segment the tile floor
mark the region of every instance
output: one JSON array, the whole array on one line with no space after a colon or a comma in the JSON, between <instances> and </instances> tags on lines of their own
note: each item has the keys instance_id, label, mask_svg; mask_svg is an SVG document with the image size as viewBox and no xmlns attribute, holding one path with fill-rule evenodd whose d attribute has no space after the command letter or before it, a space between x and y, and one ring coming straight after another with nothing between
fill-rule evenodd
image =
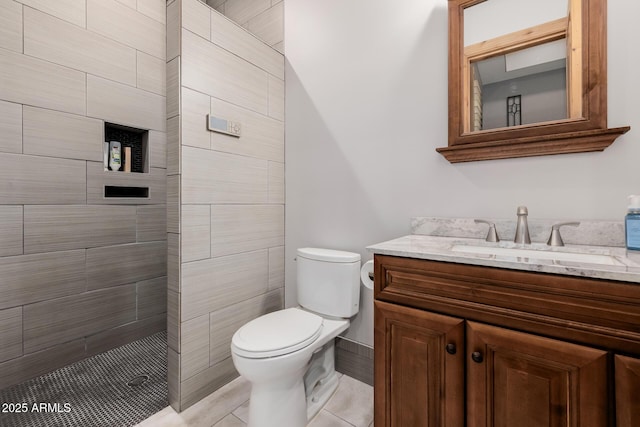
<instances>
[{"instance_id":1,"label":"tile floor","mask_svg":"<svg viewBox=\"0 0 640 427\"><path fill-rule=\"evenodd\" d=\"M169 406L136 426L137 427L246 427L248 408L248 399L250 390L249 383L240 377L179 414ZM342 374L337 390L325 406L313 420L309 423L308 427L373 427L373 387Z\"/></svg>"}]
</instances>

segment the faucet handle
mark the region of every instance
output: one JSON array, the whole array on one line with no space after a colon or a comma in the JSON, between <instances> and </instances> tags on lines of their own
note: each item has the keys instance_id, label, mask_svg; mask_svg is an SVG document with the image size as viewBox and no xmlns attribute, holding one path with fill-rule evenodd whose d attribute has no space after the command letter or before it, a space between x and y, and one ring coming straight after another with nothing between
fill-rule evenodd
<instances>
[{"instance_id":1,"label":"faucet handle","mask_svg":"<svg viewBox=\"0 0 640 427\"><path fill-rule=\"evenodd\" d=\"M499 242L500 240L497 233L496 228L494 223L484 220L476 219L473 221L477 224L481 223L489 225L489 228L488 233L485 239L485 241L490 242Z\"/></svg>"},{"instance_id":2,"label":"faucet handle","mask_svg":"<svg viewBox=\"0 0 640 427\"><path fill-rule=\"evenodd\" d=\"M547 242L547 245L552 246L565 246L561 236L560 231L560 227L565 226L579 226L581 222L565 222L561 223L553 224L550 236Z\"/></svg>"}]
</instances>

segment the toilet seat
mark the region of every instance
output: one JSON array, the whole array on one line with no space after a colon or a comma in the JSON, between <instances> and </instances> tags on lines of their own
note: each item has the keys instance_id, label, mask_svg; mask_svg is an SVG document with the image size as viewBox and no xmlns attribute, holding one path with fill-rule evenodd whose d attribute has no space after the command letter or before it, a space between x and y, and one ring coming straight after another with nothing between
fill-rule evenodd
<instances>
[{"instance_id":1,"label":"toilet seat","mask_svg":"<svg viewBox=\"0 0 640 427\"><path fill-rule=\"evenodd\" d=\"M312 313L304 311L298 308L289 308L264 315L245 324L232 336L232 346L235 353L240 356L248 358L262 358L275 357L294 352L307 346L314 342L322 332L323 318Z\"/></svg>"}]
</instances>

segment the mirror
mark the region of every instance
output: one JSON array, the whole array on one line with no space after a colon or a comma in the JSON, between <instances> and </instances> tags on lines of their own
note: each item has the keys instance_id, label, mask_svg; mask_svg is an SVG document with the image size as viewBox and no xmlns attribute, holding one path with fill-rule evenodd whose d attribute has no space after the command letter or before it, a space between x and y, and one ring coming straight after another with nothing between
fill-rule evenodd
<instances>
[{"instance_id":1,"label":"mirror","mask_svg":"<svg viewBox=\"0 0 640 427\"><path fill-rule=\"evenodd\" d=\"M437 150L451 162L457 162L590 151L602 151L630 127L608 129L606 121L606 0L449 0L449 145Z\"/></svg>"}]
</instances>

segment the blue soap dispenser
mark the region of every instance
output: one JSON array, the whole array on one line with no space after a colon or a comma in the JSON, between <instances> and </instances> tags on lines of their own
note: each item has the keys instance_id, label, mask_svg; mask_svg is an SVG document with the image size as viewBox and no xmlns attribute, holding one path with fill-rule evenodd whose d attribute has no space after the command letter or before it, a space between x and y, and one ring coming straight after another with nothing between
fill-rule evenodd
<instances>
[{"instance_id":1,"label":"blue soap dispenser","mask_svg":"<svg viewBox=\"0 0 640 427\"><path fill-rule=\"evenodd\" d=\"M640 251L640 195L630 195L628 198L628 212L625 218L625 237L627 250Z\"/></svg>"}]
</instances>

